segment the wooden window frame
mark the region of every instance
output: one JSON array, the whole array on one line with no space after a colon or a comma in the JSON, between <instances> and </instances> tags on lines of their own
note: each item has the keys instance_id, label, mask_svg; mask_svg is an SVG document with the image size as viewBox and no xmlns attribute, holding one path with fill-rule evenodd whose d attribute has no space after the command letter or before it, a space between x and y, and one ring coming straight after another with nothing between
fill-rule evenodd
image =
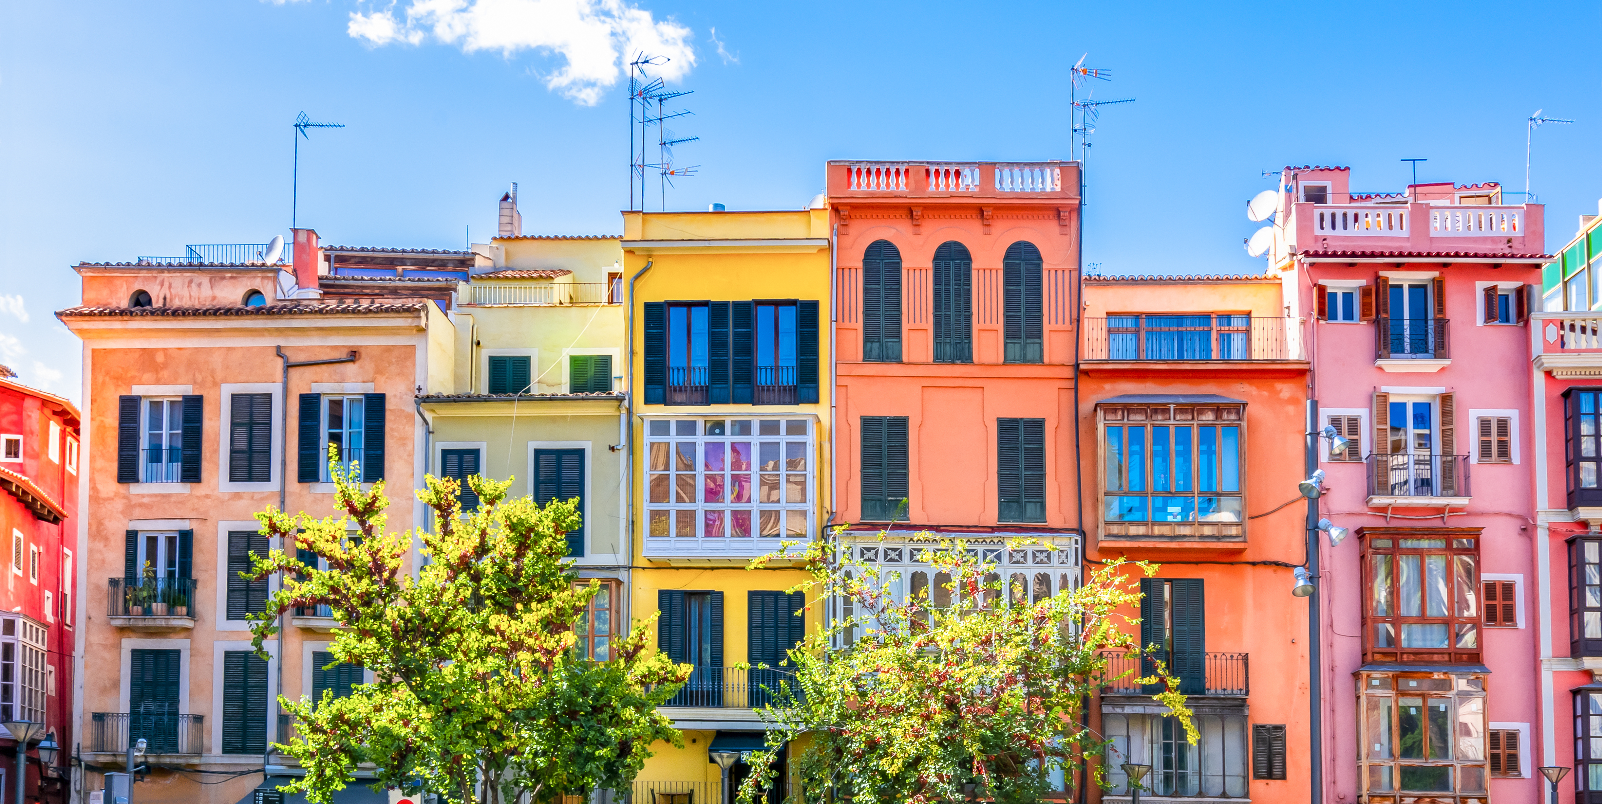
<instances>
[{"instance_id":1,"label":"wooden window frame","mask_svg":"<svg viewBox=\"0 0 1604 804\"><path fill-rule=\"evenodd\" d=\"M1604 434L1599 431L1604 428L1604 395L1598 387L1578 387L1567 388L1562 394L1564 418L1566 502L1568 508L1597 507L1604 501ZM1594 431L1593 435L1583 435L1581 402L1584 395L1592 395L1594 413L1585 414L1593 419ZM1594 475L1597 481L1593 488L1582 487L1582 464L1594 464ZM1593 456L1583 456L1585 438L1593 441Z\"/></svg>"},{"instance_id":2,"label":"wooden window frame","mask_svg":"<svg viewBox=\"0 0 1604 804\"><path fill-rule=\"evenodd\" d=\"M1332 426L1340 435L1348 440L1348 445L1342 456L1338 457L1327 453L1324 457L1325 462L1340 463L1363 463L1364 459L1361 447L1361 435L1364 429L1363 416L1356 414L1326 414L1326 424Z\"/></svg>"},{"instance_id":3,"label":"wooden window frame","mask_svg":"<svg viewBox=\"0 0 1604 804\"><path fill-rule=\"evenodd\" d=\"M1253 724L1251 737L1252 763L1252 779L1257 780L1286 780L1286 726L1282 724ZM1263 748L1261 760L1261 744Z\"/></svg>"},{"instance_id":4,"label":"wooden window frame","mask_svg":"<svg viewBox=\"0 0 1604 804\"><path fill-rule=\"evenodd\" d=\"M1097 427L1097 514L1102 539L1144 539L1174 541L1235 541L1245 538L1248 504L1247 468L1244 461L1249 437L1245 404L1175 404L1156 402L1148 404L1115 404L1098 406ZM1191 489L1186 492L1154 492L1151 474L1151 434L1153 426L1186 428L1193 431L1192 449L1193 463ZM1202 492L1197 471L1197 427L1237 427L1238 448L1238 491ZM1144 428L1144 491L1110 489L1108 431L1109 426L1128 427L1139 426ZM1202 497L1239 499L1240 514L1237 521L1195 519L1196 500ZM1152 499L1156 497L1192 496L1194 519L1174 521L1152 519ZM1108 498L1138 495L1147 499L1148 518L1143 521L1110 519L1108 515ZM1223 441L1222 437L1217 443L1216 470L1223 473Z\"/></svg>"},{"instance_id":5,"label":"wooden window frame","mask_svg":"<svg viewBox=\"0 0 1604 804\"><path fill-rule=\"evenodd\" d=\"M1488 578L1484 576L1481 582L1482 593L1483 628L1519 628L1519 598L1521 591L1521 584L1516 580L1500 578Z\"/></svg>"},{"instance_id":6,"label":"wooden window frame","mask_svg":"<svg viewBox=\"0 0 1604 804\"><path fill-rule=\"evenodd\" d=\"M1105 317L1110 359L1114 359L1112 339L1115 335L1134 335L1136 339L1136 357L1127 359L1148 362L1196 361L1241 361L1253 359L1252 320L1251 311L1187 311L1161 312L1155 311L1110 313ZM1208 333L1209 357L1147 357L1148 333ZM1208 318L1208 327L1166 326L1149 326L1148 319L1155 317L1173 317ZM1221 335L1244 335L1243 357L1225 357ZM1115 326L1114 319L1135 319L1134 325ZM1246 320L1245 324L1236 323L1237 319ZM1227 319L1228 323L1221 323L1222 319Z\"/></svg>"},{"instance_id":7,"label":"wooden window frame","mask_svg":"<svg viewBox=\"0 0 1604 804\"><path fill-rule=\"evenodd\" d=\"M575 647L580 657L589 660L596 660L596 642L598 638L604 639L609 647L615 644L619 637L619 606L622 596L622 582L616 579L603 578L599 580L597 595L587 602L584 615L574 630L577 638ZM598 601L605 601L609 619L609 626L605 633L595 627ZM590 579L579 579L574 588L585 588ZM599 661L608 661L610 656Z\"/></svg>"},{"instance_id":8,"label":"wooden window frame","mask_svg":"<svg viewBox=\"0 0 1604 804\"><path fill-rule=\"evenodd\" d=\"M1479 708L1481 735L1486 735L1489 723L1485 677L1479 673L1415 672L1365 672L1358 679L1359 766L1358 790L1372 802L1397 802L1399 798L1441 796L1440 800L1453 801L1462 796L1487 801L1488 754L1485 736L1480 747L1480 758L1461 755L1466 737L1459 729L1464 713L1473 717ZM1403 757L1402 700L1421 699L1424 708L1443 701L1449 707L1446 756L1433 756L1433 741L1428 713L1422 713L1423 757ZM1447 769L1450 789L1446 791L1402 790L1403 768L1428 768ZM1381 735L1369 732L1371 713L1388 717ZM1385 737L1386 743L1373 743L1371 737ZM1472 778L1478 775L1481 782L1479 791Z\"/></svg>"},{"instance_id":9,"label":"wooden window frame","mask_svg":"<svg viewBox=\"0 0 1604 804\"><path fill-rule=\"evenodd\" d=\"M1487 731L1487 753L1489 760L1489 778L1525 778L1521 761L1522 733L1519 729L1491 729Z\"/></svg>"},{"instance_id":10,"label":"wooden window frame","mask_svg":"<svg viewBox=\"0 0 1604 804\"><path fill-rule=\"evenodd\" d=\"M1481 584L1480 529L1424 528L1420 529L1366 529L1360 533L1364 547L1362 558L1362 646L1366 663L1400 663L1481 664L1483 641L1482 607L1485 592ZM1444 556L1447 585L1447 616L1402 615L1400 557L1419 556L1421 567L1421 606L1424 613L1428 604L1424 573L1427 556ZM1448 646L1440 648L1402 647L1404 625L1443 625L1448 630ZM1376 615L1374 601L1376 557L1390 556L1390 614ZM1456 568L1460 557L1471 558L1470 599L1475 601L1475 611L1468 614L1459 613L1458 606L1466 590L1459 589ZM1402 547L1402 541L1441 540L1443 547ZM1378 626L1391 625L1390 645L1377 646ZM1461 647L1461 634L1467 631L1472 634L1473 647Z\"/></svg>"},{"instance_id":11,"label":"wooden window frame","mask_svg":"<svg viewBox=\"0 0 1604 804\"><path fill-rule=\"evenodd\" d=\"M1507 416L1484 416L1476 416L1476 426L1477 464L1513 464L1515 430L1513 419Z\"/></svg>"}]
</instances>

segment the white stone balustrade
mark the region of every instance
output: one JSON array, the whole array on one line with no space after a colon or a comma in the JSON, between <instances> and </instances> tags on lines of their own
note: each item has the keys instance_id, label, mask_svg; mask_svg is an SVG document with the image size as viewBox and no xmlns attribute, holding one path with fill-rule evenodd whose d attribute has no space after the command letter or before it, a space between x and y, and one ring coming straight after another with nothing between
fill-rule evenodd
<instances>
[{"instance_id":1,"label":"white stone balustrade","mask_svg":"<svg viewBox=\"0 0 1604 804\"><path fill-rule=\"evenodd\" d=\"M1328 236L1408 237L1408 207L1404 205L1389 206L1367 205L1317 205L1314 209L1314 226L1317 236Z\"/></svg>"},{"instance_id":2,"label":"white stone balustrade","mask_svg":"<svg viewBox=\"0 0 1604 804\"><path fill-rule=\"evenodd\" d=\"M1522 207L1466 206L1433 207L1431 211L1431 236L1456 236L1467 237L1509 235L1521 235L1524 231L1524 211Z\"/></svg>"},{"instance_id":3,"label":"white stone balustrade","mask_svg":"<svg viewBox=\"0 0 1604 804\"><path fill-rule=\"evenodd\" d=\"M855 191L907 191L908 163L896 163L878 162L876 163L856 163L849 166L850 183L848 188Z\"/></svg>"}]
</instances>

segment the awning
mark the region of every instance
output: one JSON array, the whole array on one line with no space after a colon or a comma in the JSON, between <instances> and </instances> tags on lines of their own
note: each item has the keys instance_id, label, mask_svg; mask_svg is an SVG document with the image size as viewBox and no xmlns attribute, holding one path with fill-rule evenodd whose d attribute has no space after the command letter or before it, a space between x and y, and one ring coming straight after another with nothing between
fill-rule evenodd
<instances>
[{"instance_id":1,"label":"awning","mask_svg":"<svg viewBox=\"0 0 1604 804\"><path fill-rule=\"evenodd\" d=\"M734 731L718 730L709 746L709 752L722 751L732 751L737 752L758 751L766 749L767 745L764 731Z\"/></svg>"}]
</instances>

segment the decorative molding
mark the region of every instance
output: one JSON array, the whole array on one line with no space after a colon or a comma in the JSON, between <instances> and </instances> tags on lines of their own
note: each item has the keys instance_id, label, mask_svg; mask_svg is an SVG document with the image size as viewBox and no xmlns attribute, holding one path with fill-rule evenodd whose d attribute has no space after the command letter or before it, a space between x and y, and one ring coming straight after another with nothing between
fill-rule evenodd
<instances>
[{"instance_id":1,"label":"decorative molding","mask_svg":"<svg viewBox=\"0 0 1604 804\"><path fill-rule=\"evenodd\" d=\"M993 214L993 209L989 206L982 206L980 209L983 233L987 234L991 234L991 229Z\"/></svg>"},{"instance_id":2,"label":"decorative molding","mask_svg":"<svg viewBox=\"0 0 1604 804\"><path fill-rule=\"evenodd\" d=\"M911 206L910 211L912 222L912 231L915 235L921 233L921 223L922 207L918 206Z\"/></svg>"}]
</instances>

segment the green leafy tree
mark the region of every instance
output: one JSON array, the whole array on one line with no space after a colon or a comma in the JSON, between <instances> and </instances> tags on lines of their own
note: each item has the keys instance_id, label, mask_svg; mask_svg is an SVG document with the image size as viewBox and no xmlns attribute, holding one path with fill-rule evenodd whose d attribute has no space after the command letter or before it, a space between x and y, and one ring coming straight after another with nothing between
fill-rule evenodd
<instances>
[{"instance_id":1,"label":"green leafy tree","mask_svg":"<svg viewBox=\"0 0 1604 804\"><path fill-rule=\"evenodd\" d=\"M740 789L740 801L749 804L775 783L774 758L779 747L789 742L794 801L896 804L987 799L1004 804L1036 803L1049 793L1053 770L1089 772L1095 784L1106 785L1102 764L1107 741L1081 722L1086 707L1097 690L1131 673L1110 677L1104 651L1139 654L1133 615L1142 596L1124 561L1105 562L1077 588L1033 600L1030 589L1006 586L997 566L985 562L963 541L924 536L921 558L947 593L899 601L891 591L897 573L847 558L854 551L838 548L837 534L756 560L753 569L779 559L802 560L812 579L794 588L820 596L809 605L833 604L835 616L788 655L792 680L779 684L775 702L761 713L771 726L767 749L748 757L754 771ZM1157 675L1139 681L1167 686L1155 699L1184 725L1193 744L1198 735L1176 681L1160 665ZM1150 577L1158 568L1139 561L1135 566Z\"/></svg>"},{"instance_id":2,"label":"green leafy tree","mask_svg":"<svg viewBox=\"0 0 1604 804\"><path fill-rule=\"evenodd\" d=\"M625 790L659 740L679 745L680 733L657 710L686 680L688 669L646 649L647 623L637 622L628 634L612 642L605 661L579 657L573 627L598 589L597 582L579 584L568 560L564 533L580 525L573 500L539 506L527 498L505 499L510 482L467 479L482 502L479 510L459 520L458 481L429 477L417 496L434 512L434 531L385 532L383 483L366 490L331 462L338 519L291 515L272 509L257 515L265 534L320 557L327 570L304 565L291 550L254 558L252 573L258 579L278 574L283 586L252 625L256 649L276 633L275 620L292 608L327 605L340 625L329 649L337 662L361 664L376 680L339 699L326 690L320 701L279 699L298 724L296 739L277 748L301 763L307 774L282 789L327 804L360 764L376 766L376 787L434 791L455 802L556 801L563 795L598 788ZM405 557L421 542L422 565L409 574ZM348 536L348 519L359 531Z\"/></svg>"}]
</instances>

